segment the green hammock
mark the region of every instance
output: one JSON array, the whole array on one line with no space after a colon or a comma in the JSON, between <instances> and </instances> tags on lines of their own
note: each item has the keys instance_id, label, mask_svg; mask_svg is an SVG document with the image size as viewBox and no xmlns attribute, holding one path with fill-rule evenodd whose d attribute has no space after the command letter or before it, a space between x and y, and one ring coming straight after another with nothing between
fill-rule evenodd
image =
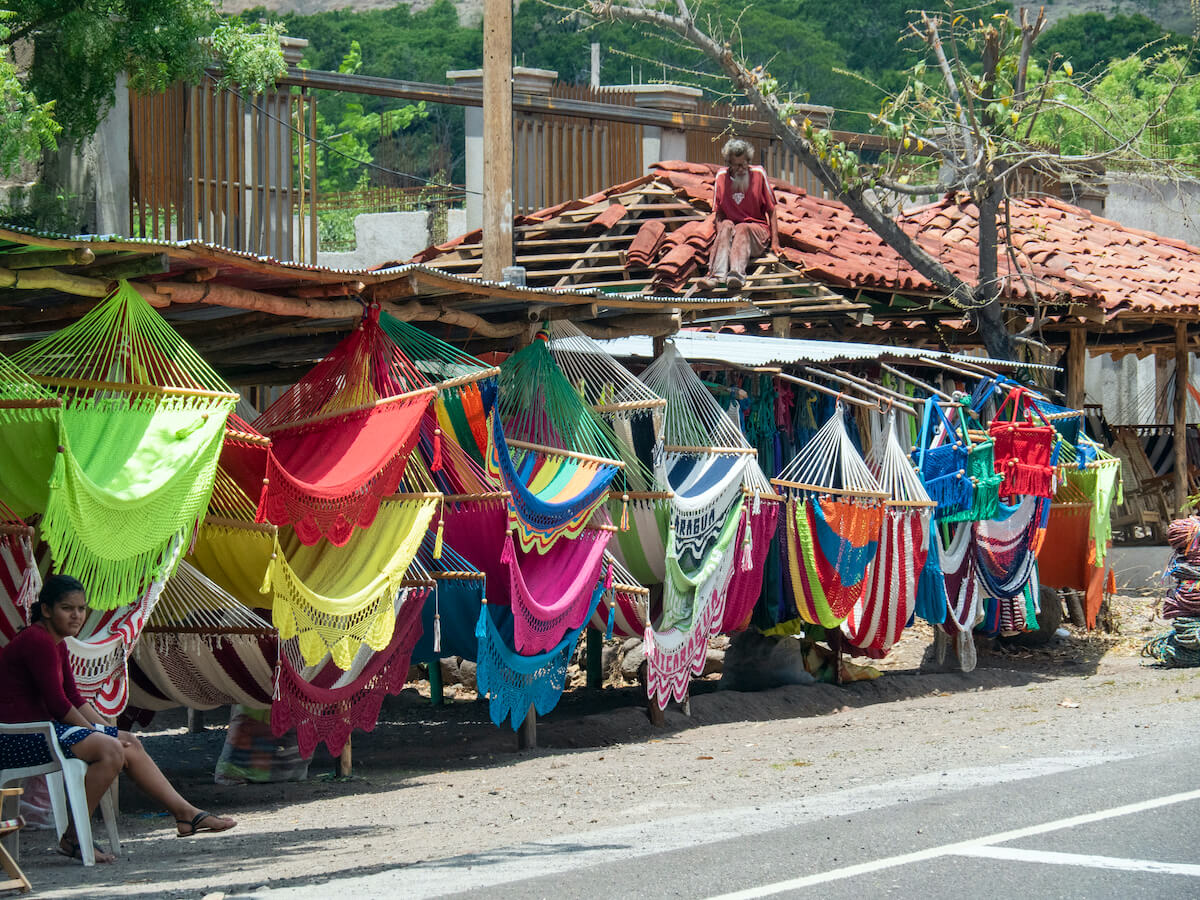
<instances>
[{"instance_id":1,"label":"green hammock","mask_svg":"<svg viewBox=\"0 0 1200 900\"><path fill-rule=\"evenodd\" d=\"M22 351L12 360L37 383L56 392L62 401L61 436L57 444L30 448L30 473L50 472L41 530L58 571L75 575L87 586L90 605L105 610L134 602L147 583L166 576L171 539L177 535L188 541L209 500L226 421L238 397L126 281L115 291L78 322ZM20 489L32 496L40 485L26 482Z\"/></svg>"},{"instance_id":2,"label":"green hammock","mask_svg":"<svg viewBox=\"0 0 1200 900\"><path fill-rule=\"evenodd\" d=\"M0 354L0 500L22 519L45 511L48 488L56 448L60 442L61 402L52 392L38 384L27 374L6 357Z\"/></svg>"}]
</instances>

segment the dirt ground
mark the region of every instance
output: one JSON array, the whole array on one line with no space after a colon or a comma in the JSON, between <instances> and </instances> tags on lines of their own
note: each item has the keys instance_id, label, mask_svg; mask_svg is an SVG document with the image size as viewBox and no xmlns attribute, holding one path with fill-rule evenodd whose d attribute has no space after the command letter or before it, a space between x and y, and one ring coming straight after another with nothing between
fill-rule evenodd
<instances>
[{"instance_id":1,"label":"dirt ground","mask_svg":"<svg viewBox=\"0 0 1200 900\"><path fill-rule=\"evenodd\" d=\"M715 804L753 805L792 792L826 793L858 782L1152 740L1156 732L1197 715L1200 688L1193 671L1146 668L1138 655L1144 640L1166 629L1152 598L1114 597L1111 602L1117 633L1085 632L1066 626L1071 635L1039 650L982 645L973 673L920 674L918 670L932 634L927 627L912 628L881 667L882 678L845 685L790 686L754 694L718 691L715 680L695 683L689 718L672 705L664 729L650 725L637 687L567 691L555 712L538 722L538 750L518 752L512 730L492 726L485 703L458 698L437 709L414 687L387 702L375 732L353 736L354 776L333 778L333 760L320 747L304 783L218 787L211 771L225 737L222 722L199 734L186 733L182 713L161 714L142 735L150 751L193 803L239 818L239 827L225 834L177 841L170 819L151 809L132 786L121 786L123 856L116 864L87 869L52 852L47 831L22 835L22 860L39 897L211 898L268 885L303 884L639 820L698 812Z\"/></svg>"}]
</instances>

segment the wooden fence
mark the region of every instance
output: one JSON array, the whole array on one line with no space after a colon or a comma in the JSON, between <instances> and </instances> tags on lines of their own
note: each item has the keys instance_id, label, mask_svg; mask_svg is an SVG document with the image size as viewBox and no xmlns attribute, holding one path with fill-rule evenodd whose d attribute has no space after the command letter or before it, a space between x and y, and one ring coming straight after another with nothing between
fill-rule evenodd
<instances>
[{"instance_id":1,"label":"wooden fence","mask_svg":"<svg viewBox=\"0 0 1200 900\"><path fill-rule=\"evenodd\" d=\"M280 259L315 262L317 241L313 203L316 187L316 117L315 96L275 92L246 99L206 78L200 85L177 85L158 95L130 94L130 235L164 240L201 240Z\"/></svg>"}]
</instances>

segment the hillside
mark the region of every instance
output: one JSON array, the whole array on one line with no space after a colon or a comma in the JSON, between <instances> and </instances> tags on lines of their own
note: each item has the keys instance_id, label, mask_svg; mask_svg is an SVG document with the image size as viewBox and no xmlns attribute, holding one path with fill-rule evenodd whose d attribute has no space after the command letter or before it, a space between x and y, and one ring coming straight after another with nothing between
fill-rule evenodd
<instances>
[{"instance_id":1,"label":"hillside","mask_svg":"<svg viewBox=\"0 0 1200 900\"><path fill-rule=\"evenodd\" d=\"M397 0L225 0L221 5L223 11L236 14L252 8L263 8L282 14L292 13L302 15L309 15L322 12L345 9L358 10L386 9L397 5ZM483 0L452 0L459 13L460 23L471 25L478 23L482 15ZM413 0L407 5L415 12L428 8L435 0Z\"/></svg>"}]
</instances>

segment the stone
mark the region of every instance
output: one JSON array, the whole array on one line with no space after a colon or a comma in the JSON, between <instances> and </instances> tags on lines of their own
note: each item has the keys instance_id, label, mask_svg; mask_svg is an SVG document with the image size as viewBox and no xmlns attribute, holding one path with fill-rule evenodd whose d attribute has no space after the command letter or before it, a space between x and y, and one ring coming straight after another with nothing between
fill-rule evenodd
<instances>
[{"instance_id":1,"label":"stone","mask_svg":"<svg viewBox=\"0 0 1200 900\"><path fill-rule=\"evenodd\" d=\"M624 654L635 648L640 646L642 643L642 639L637 637L630 637L621 642L620 649L621 653Z\"/></svg>"},{"instance_id":2,"label":"stone","mask_svg":"<svg viewBox=\"0 0 1200 900\"><path fill-rule=\"evenodd\" d=\"M720 649L716 649L709 647L706 652L706 657L701 677L705 677L712 674L718 674L722 672L724 664L725 655L725 651Z\"/></svg>"},{"instance_id":3,"label":"stone","mask_svg":"<svg viewBox=\"0 0 1200 900\"><path fill-rule=\"evenodd\" d=\"M600 664L601 678L606 679L616 672L619 664L619 648L610 643L603 645L601 655Z\"/></svg>"},{"instance_id":4,"label":"stone","mask_svg":"<svg viewBox=\"0 0 1200 900\"><path fill-rule=\"evenodd\" d=\"M638 670L645 660L644 648L639 640L637 645L626 651L620 662L620 673L625 680L631 682L636 681L638 677Z\"/></svg>"},{"instance_id":5,"label":"stone","mask_svg":"<svg viewBox=\"0 0 1200 900\"><path fill-rule=\"evenodd\" d=\"M719 688L723 690L750 691L765 690L787 684L814 684L815 680L805 667L803 646L799 640L790 636L767 636L754 629L748 629L733 636L725 653Z\"/></svg>"},{"instance_id":6,"label":"stone","mask_svg":"<svg viewBox=\"0 0 1200 900\"><path fill-rule=\"evenodd\" d=\"M459 682L465 689L472 691L477 691L477 686L476 673L477 667L476 663L470 660L462 659L459 663L457 667Z\"/></svg>"},{"instance_id":7,"label":"stone","mask_svg":"<svg viewBox=\"0 0 1200 900\"><path fill-rule=\"evenodd\" d=\"M446 657L440 659L439 662L443 687L448 687L459 682L458 664L456 657Z\"/></svg>"}]
</instances>

